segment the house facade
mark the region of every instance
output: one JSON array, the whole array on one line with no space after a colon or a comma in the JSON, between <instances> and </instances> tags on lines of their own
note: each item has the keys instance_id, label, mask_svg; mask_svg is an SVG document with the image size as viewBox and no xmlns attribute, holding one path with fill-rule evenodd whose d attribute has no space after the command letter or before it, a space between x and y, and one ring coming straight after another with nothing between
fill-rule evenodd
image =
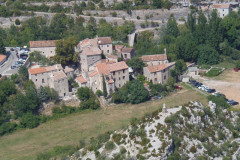
<instances>
[{"instance_id":1,"label":"house facade","mask_svg":"<svg viewBox=\"0 0 240 160\"><path fill-rule=\"evenodd\" d=\"M49 40L47 41L32 41L28 42L30 43L30 52L38 51L39 52L43 55L48 58L52 58L54 57L56 53L55 54L56 44L56 40Z\"/></svg>"},{"instance_id":2,"label":"house facade","mask_svg":"<svg viewBox=\"0 0 240 160\"><path fill-rule=\"evenodd\" d=\"M111 37L99 37L98 39L97 37L98 43L100 50L102 50L102 53L106 55L111 54L113 53L113 49Z\"/></svg>"},{"instance_id":3,"label":"house facade","mask_svg":"<svg viewBox=\"0 0 240 160\"><path fill-rule=\"evenodd\" d=\"M58 92L59 96L63 97L69 95L68 77L67 76L64 72L64 71L61 65L59 64L56 65L47 67L30 68L28 71L29 73L29 79L32 80L36 87L36 88L40 88L40 86L47 87L47 86L51 88L52 88Z\"/></svg>"},{"instance_id":4,"label":"house facade","mask_svg":"<svg viewBox=\"0 0 240 160\"><path fill-rule=\"evenodd\" d=\"M171 63L169 63L157 65L151 65L143 68L143 72L145 77L146 77L146 80L153 83L154 84L166 84L168 79L170 76L170 70L175 66L175 62Z\"/></svg>"},{"instance_id":5,"label":"house facade","mask_svg":"<svg viewBox=\"0 0 240 160\"><path fill-rule=\"evenodd\" d=\"M149 66L164 64L168 63L167 55L165 54L159 54L155 55L146 55L142 56L142 61L148 65Z\"/></svg>"},{"instance_id":6,"label":"house facade","mask_svg":"<svg viewBox=\"0 0 240 160\"><path fill-rule=\"evenodd\" d=\"M220 17L222 18L228 15L231 11L231 5L229 4L213 4L212 9L216 9Z\"/></svg>"},{"instance_id":7,"label":"house facade","mask_svg":"<svg viewBox=\"0 0 240 160\"><path fill-rule=\"evenodd\" d=\"M122 58L126 60L128 59L132 59L135 55L135 51L134 48L124 48L123 47L122 51L121 55L122 53Z\"/></svg>"}]
</instances>

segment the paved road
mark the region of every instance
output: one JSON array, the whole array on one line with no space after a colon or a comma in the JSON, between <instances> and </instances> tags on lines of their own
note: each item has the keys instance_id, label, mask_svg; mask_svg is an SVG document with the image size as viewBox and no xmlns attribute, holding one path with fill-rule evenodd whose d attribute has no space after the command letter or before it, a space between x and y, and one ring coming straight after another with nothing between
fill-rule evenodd
<instances>
[{"instance_id":1,"label":"paved road","mask_svg":"<svg viewBox=\"0 0 240 160\"><path fill-rule=\"evenodd\" d=\"M4 75L7 74L7 75L9 74L16 73L17 71L17 69L11 70L11 65L17 61L18 59L16 55L16 52L15 51L9 51L9 50L7 47L7 51L11 52L10 53L10 54L7 61L2 65L0 67L0 74Z\"/></svg>"}]
</instances>

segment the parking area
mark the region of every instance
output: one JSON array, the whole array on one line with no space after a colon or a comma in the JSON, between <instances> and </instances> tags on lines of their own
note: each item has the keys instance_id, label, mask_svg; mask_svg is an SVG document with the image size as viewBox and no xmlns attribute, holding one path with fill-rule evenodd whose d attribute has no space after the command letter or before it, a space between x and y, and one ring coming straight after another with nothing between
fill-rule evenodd
<instances>
[{"instance_id":1,"label":"parking area","mask_svg":"<svg viewBox=\"0 0 240 160\"><path fill-rule=\"evenodd\" d=\"M203 84L203 85L216 90L218 92L225 95L227 99L232 99L237 102L240 103L240 71L238 72L236 72L232 70L226 70L220 75L216 77L212 78L204 77L200 77L197 81Z\"/></svg>"}]
</instances>

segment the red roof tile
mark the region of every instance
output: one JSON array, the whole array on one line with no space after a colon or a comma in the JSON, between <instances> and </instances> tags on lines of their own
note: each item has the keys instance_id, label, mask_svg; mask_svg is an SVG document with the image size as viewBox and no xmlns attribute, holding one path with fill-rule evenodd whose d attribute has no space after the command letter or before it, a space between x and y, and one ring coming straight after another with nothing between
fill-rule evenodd
<instances>
[{"instance_id":1,"label":"red roof tile","mask_svg":"<svg viewBox=\"0 0 240 160\"><path fill-rule=\"evenodd\" d=\"M93 77L99 73L96 71L95 71L91 73L90 72L89 77Z\"/></svg>"},{"instance_id":2,"label":"red roof tile","mask_svg":"<svg viewBox=\"0 0 240 160\"><path fill-rule=\"evenodd\" d=\"M103 52L97 47L94 47L90 48L83 48L82 53L88 56L95 55L99 55Z\"/></svg>"},{"instance_id":3,"label":"red roof tile","mask_svg":"<svg viewBox=\"0 0 240 160\"><path fill-rule=\"evenodd\" d=\"M29 69L29 73L32 75L39 74L39 73L43 73L47 72L46 68L45 67L41 67L39 68L33 68Z\"/></svg>"},{"instance_id":4,"label":"red roof tile","mask_svg":"<svg viewBox=\"0 0 240 160\"><path fill-rule=\"evenodd\" d=\"M87 82L83 76L81 75L77 77L76 80L82 84L83 83L87 83Z\"/></svg>"},{"instance_id":5,"label":"red roof tile","mask_svg":"<svg viewBox=\"0 0 240 160\"><path fill-rule=\"evenodd\" d=\"M146 55L142 56L142 58L143 62L154 61L162 61L167 60L167 55L165 54L160 54L156 55Z\"/></svg>"},{"instance_id":6,"label":"red roof tile","mask_svg":"<svg viewBox=\"0 0 240 160\"><path fill-rule=\"evenodd\" d=\"M123 47L122 52L127 53L131 53L134 49L135 48L124 48Z\"/></svg>"},{"instance_id":7,"label":"red roof tile","mask_svg":"<svg viewBox=\"0 0 240 160\"><path fill-rule=\"evenodd\" d=\"M125 69L129 69L128 68L127 64L123 61L120 62L109 64L108 65L110 72L121 70Z\"/></svg>"},{"instance_id":8,"label":"red roof tile","mask_svg":"<svg viewBox=\"0 0 240 160\"><path fill-rule=\"evenodd\" d=\"M4 60L5 60L7 56L5 55L0 55L0 63Z\"/></svg>"},{"instance_id":9,"label":"red roof tile","mask_svg":"<svg viewBox=\"0 0 240 160\"><path fill-rule=\"evenodd\" d=\"M56 47L56 40L48 40L46 41L30 41L30 48L35 48L50 47Z\"/></svg>"},{"instance_id":10,"label":"red roof tile","mask_svg":"<svg viewBox=\"0 0 240 160\"><path fill-rule=\"evenodd\" d=\"M98 39L98 44L103 45L108 44L112 44L112 42L111 37L100 37L96 38Z\"/></svg>"},{"instance_id":11,"label":"red roof tile","mask_svg":"<svg viewBox=\"0 0 240 160\"><path fill-rule=\"evenodd\" d=\"M118 59L118 56L112 55L106 55L107 58Z\"/></svg>"},{"instance_id":12,"label":"red roof tile","mask_svg":"<svg viewBox=\"0 0 240 160\"><path fill-rule=\"evenodd\" d=\"M230 4L215 4L211 7L214 8L229 8L230 6Z\"/></svg>"},{"instance_id":13,"label":"red roof tile","mask_svg":"<svg viewBox=\"0 0 240 160\"><path fill-rule=\"evenodd\" d=\"M114 83L115 82L111 79L107 82L110 84Z\"/></svg>"},{"instance_id":14,"label":"red roof tile","mask_svg":"<svg viewBox=\"0 0 240 160\"><path fill-rule=\"evenodd\" d=\"M163 70L171 66L175 65L175 62L173 62L171 63L164 64L158 65L148 66L147 68L151 74L153 72L158 72Z\"/></svg>"},{"instance_id":15,"label":"red roof tile","mask_svg":"<svg viewBox=\"0 0 240 160\"><path fill-rule=\"evenodd\" d=\"M52 81L58 81L58 80L67 78L66 74L62 71L58 71L60 72L54 72L51 78L54 80Z\"/></svg>"}]
</instances>

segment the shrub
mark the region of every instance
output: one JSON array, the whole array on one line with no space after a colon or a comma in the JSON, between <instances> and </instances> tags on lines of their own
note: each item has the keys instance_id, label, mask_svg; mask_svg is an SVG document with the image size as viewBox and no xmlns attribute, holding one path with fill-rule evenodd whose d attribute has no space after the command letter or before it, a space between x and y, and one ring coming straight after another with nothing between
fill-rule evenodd
<instances>
[{"instance_id":1,"label":"shrub","mask_svg":"<svg viewBox=\"0 0 240 160\"><path fill-rule=\"evenodd\" d=\"M108 150L112 150L116 147L114 143L115 142L109 141L105 144L105 149Z\"/></svg>"},{"instance_id":2,"label":"shrub","mask_svg":"<svg viewBox=\"0 0 240 160\"><path fill-rule=\"evenodd\" d=\"M137 17L138 21L140 18L138 15Z\"/></svg>"},{"instance_id":3,"label":"shrub","mask_svg":"<svg viewBox=\"0 0 240 160\"><path fill-rule=\"evenodd\" d=\"M117 13L115 12L113 12L111 13L112 17L117 17Z\"/></svg>"},{"instance_id":4,"label":"shrub","mask_svg":"<svg viewBox=\"0 0 240 160\"><path fill-rule=\"evenodd\" d=\"M96 93L97 96L99 97L103 95L102 91L101 90L97 90Z\"/></svg>"},{"instance_id":5,"label":"shrub","mask_svg":"<svg viewBox=\"0 0 240 160\"><path fill-rule=\"evenodd\" d=\"M21 23L19 19L16 19L15 22L16 25L20 25Z\"/></svg>"},{"instance_id":6,"label":"shrub","mask_svg":"<svg viewBox=\"0 0 240 160\"><path fill-rule=\"evenodd\" d=\"M114 142L118 144L119 146L122 136L121 138L121 134L115 134L117 133L113 134L112 138Z\"/></svg>"},{"instance_id":7,"label":"shrub","mask_svg":"<svg viewBox=\"0 0 240 160\"><path fill-rule=\"evenodd\" d=\"M214 103L219 107L225 108L225 109L230 107L230 106L226 101L224 98L225 97L222 97L210 95L211 96L206 97L208 98L208 101L212 101Z\"/></svg>"},{"instance_id":8,"label":"shrub","mask_svg":"<svg viewBox=\"0 0 240 160\"><path fill-rule=\"evenodd\" d=\"M79 141L79 147L80 149L85 147L86 143L85 145L85 141L86 140L82 139Z\"/></svg>"},{"instance_id":9,"label":"shrub","mask_svg":"<svg viewBox=\"0 0 240 160\"><path fill-rule=\"evenodd\" d=\"M195 153L197 152L195 151L197 151L195 146L193 146L190 148L190 152Z\"/></svg>"},{"instance_id":10,"label":"shrub","mask_svg":"<svg viewBox=\"0 0 240 160\"><path fill-rule=\"evenodd\" d=\"M127 152L128 151L124 148L126 147L121 146L120 149L120 153L123 154Z\"/></svg>"},{"instance_id":11,"label":"shrub","mask_svg":"<svg viewBox=\"0 0 240 160\"><path fill-rule=\"evenodd\" d=\"M38 116L34 115L31 113L27 113L25 114L24 114L20 120L20 126L24 128L34 128L38 126L39 124L39 120L40 120Z\"/></svg>"}]
</instances>

